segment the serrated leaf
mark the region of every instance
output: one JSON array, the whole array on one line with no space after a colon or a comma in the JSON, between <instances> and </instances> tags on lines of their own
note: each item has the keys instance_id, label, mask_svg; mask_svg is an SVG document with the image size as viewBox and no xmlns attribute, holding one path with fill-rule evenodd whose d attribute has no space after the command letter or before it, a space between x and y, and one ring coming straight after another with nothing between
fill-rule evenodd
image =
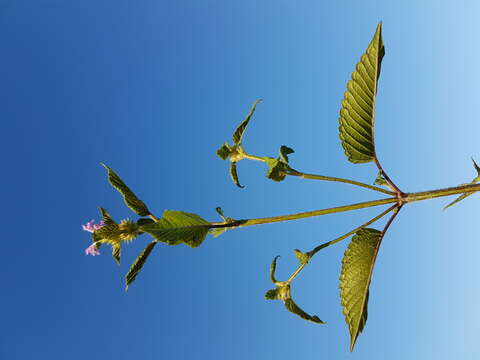
<instances>
[{"instance_id":1,"label":"serrated leaf","mask_svg":"<svg viewBox=\"0 0 480 360\"><path fill-rule=\"evenodd\" d=\"M251 118L252 117L258 103L261 102L261 98L254 103L249 112L245 118L235 131L232 138L235 145L238 145L242 143L242 139L246 128Z\"/></svg>"},{"instance_id":2,"label":"serrated leaf","mask_svg":"<svg viewBox=\"0 0 480 360\"><path fill-rule=\"evenodd\" d=\"M226 141L216 152L216 154L223 160L227 160L225 159L229 158L232 153L232 148Z\"/></svg>"},{"instance_id":3,"label":"serrated leaf","mask_svg":"<svg viewBox=\"0 0 480 360\"><path fill-rule=\"evenodd\" d=\"M374 123L375 103L377 92L377 86L381 68L381 62L385 52L381 34L382 24L379 23L373 38L357 65L355 70L352 74L352 79L347 82L347 91L345 92L339 119L339 135L348 160L354 163L372 162L375 158L374 133Z\"/></svg>"},{"instance_id":4,"label":"serrated leaf","mask_svg":"<svg viewBox=\"0 0 480 360\"><path fill-rule=\"evenodd\" d=\"M322 324L326 323L324 322L315 315L310 315L304 311L290 298L284 300L285 307L286 307L288 311L299 316L303 319L317 323Z\"/></svg>"},{"instance_id":5,"label":"serrated leaf","mask_svg":"<svg viewBox=\"0 0 480 360\"><path fill-rule=\"evenodd\" d=\"M104 164L101 164L107 169L108 175L108 179L111 185L121 194L124 199L125 204L133 211L140 216L146 216L150 215L150 212L145 204L140 200L111 168Z\"/></svg>"},{"instance_id":6,"label":"serrated leaf","mask_svg":"<svg viewBox=\"0 0 480 360\"><path fill-rule=\"evenodd\" d=\"M151 252L157 243L158 242L154 241L150 243L149 243L142 252L137 258L132 265L125 278L126 282L126 290L128 290L129 285L135 280L138 274L142 268Z\"/></svg>"},{"instance_id":7,"label":"serrated leaf","mask_svg":"<svg viewBox=\"0 0 480 360\"><path fill-rule=\"evenodd\" d=\"M294 249L294 253L296 257L299 261L301 265L306 264L308 263L310 259L310 255L308 253L304 253L302 252L298 249Z\"/></svg>"},{"instance_id":8,"label":"serrated leaf","mask_svg":"<svg viewBox=\"0 0 480 360\"><path fill-rule=\"evenodd\" d=\"M197 215L179 211L166 210L163 214L162 218L151 224L141 225L140 230L149 234L158 241L173 245L184 243L192 247L197 247L202 243L209 231L211 224Z\"/></svg>"},{"instance_id":9,"label":"serrated leaf","mask_svg":"<svg viewBox=\"0 0 480 360\"><path fill-rule=\"evenodd\" d=\"M368 306L369 288L376 258L382 238L382 232L375 229L365 228L358 231L353 237L344 255L342 262L342 269L340 277L340 296L346 323L348 324L351 338L350 347L350 351L352 351L358 336L363 330L367 320L368 312L367 308Z\"/></svg>"},{"instance_id":10,"label":"serrated leaf","mask_svg":"<svg viewBox=\"0 0 480 360\"><path fill-rule=\"evenodd\" d=\"M120 265L121 251L121 247L120 243L115 243L117 244L112 245L112 256L119 265Z\"/></svg>"},{"instance_id":11,"label":"serrated leaf","mask_svg":"<svg viewBox=\"0 0 480 360\"><path fill-rule=\"evenodd\" d=\"M230 175L234 184L240 188L244 188L245 187L241 185L238 178L237 171L237 167L236 162L232 162L230 166Z\"/></svg>"}]
</instances>

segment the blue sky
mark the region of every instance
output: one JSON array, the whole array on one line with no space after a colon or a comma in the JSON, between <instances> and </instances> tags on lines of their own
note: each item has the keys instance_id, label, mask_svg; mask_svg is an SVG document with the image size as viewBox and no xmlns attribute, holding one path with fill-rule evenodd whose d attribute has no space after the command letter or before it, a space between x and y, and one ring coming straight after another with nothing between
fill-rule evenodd
<instances>
[{"instance_id":1,"label":"blue sky","mask_svg":"<svg viewBox=\"0 0 480 360\"><path fill-rule=\"evenodd\" d=\"M229 181L227 164L216 157L215 150L226 140L257 98L263 98L245 136L244 146L252 154L274 156L282 143L295 148L290 164L303 171L372 182L377 174L374 165L351 165L343 155L337 133L339 105L349 76L378 24L382 20L386 55L383 61L376 115L376 148L383 166L404 191L412 192L468 183L475 175L469 157L480 159L478 113L479 4L473 1L332 2L306 1L46 1L0 1L2 143L3 165L2 187L4 228L2 266L0 357L6 359L214 359L368 359L478 359L477 336L480 324L476 221L477 195L444 212L447 198L405 206L382 244L372 282L368 323L352 355L348 351L348 331L341 312L338 285L341 258L348 241L320 252L293 285L294 299L307 311L328 322L327 326L304 322L285 311L280 303L264 301L263 294L271 287L267 272L272 258L279 254L278 277L286 277L296 265L292 249L306 250L351 230L377 213L377 209L236 230L217 238L210 237L198 248L158 246L129 292L124 292L123 277L148 240L143 236L124 248L121 267L116 265L105 247L101 257L86 257L83 252L90 240L80 225L98 216L97 206L105 206L116 219L135 218L108 183L99 162L111 165L159 217L164 208L194 212L209 220L218 221L214 208L221 205L227 215L237 218L272 216L375 199L377 194L349 186L296 179L275 183L265 178L262 164L243 162L237 166L244 189L238 189Z\"/></svg>"}]
</instances>

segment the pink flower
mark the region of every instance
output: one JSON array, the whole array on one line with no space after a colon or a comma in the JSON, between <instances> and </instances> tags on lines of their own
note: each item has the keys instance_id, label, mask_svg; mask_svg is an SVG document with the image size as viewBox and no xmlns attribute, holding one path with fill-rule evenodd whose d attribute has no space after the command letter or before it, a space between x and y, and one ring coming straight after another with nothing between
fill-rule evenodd
<instances>
[{"instance_id":1,"label":"pink flower","mask_svg":"<svg viewBox=\"0 0 480 360\"><path fill-rule=\"evenodd\" d=\"M84 230L92 233L97 230L104 226L105 226L105 224L103 220L98 224L93 223L96 222L92 219L91 221L87 222L87 224L86 225L82 225L82 229Z\"/></svg>"},{"instance_id":2,"label":"pink flower","mask_svg":"<svg viewBox=\"0 0 480 360\"><path fill-rule=\"evenodd\" d=\"M86 250L85 248L85 253L86 255L90 255L95 256L100 255L100 253L97 247L96 248L96 244L91 244Z\"/></svg>"}]
</instances>

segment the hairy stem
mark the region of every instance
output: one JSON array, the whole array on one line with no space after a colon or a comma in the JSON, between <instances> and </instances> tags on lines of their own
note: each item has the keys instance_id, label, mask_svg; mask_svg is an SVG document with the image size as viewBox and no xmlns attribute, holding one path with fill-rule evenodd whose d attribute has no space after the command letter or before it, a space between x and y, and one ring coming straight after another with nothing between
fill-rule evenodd
<instances>
[{"instance_id":1,"label":"hairy stem","mask_svg":"<svg viewBox=\"0 0 480 360\"><path fill-rule=\"evenodd\" d=\"M480 191L480 184L468 184L466 185L462 185L454 187L446 188L435 190L407 194L401 199L406 203L431 199L441 197L464 193Z\"/></svg>"},{"instance_id":2,"label":"hairy stem","mask_svg":"<svg viewBox=\"0 0 480 360\"><path fill-rule=\"evenodd\" d=\"M305 179L321 180L346 183L373 190L390 195L396 195L396 193L379 187L367 184L353 180L341 178L319 175L303 173L293 169L290 169L293 171L288 173L288 175L295 176Z\"/></svg>"},{"instance_id":3,"label":"hairy stem","mask_svg":"<svg viewBox=\"0 0 480 360\"><path fill-rule=\"evenodd\" d=\"M299 177L305 179L320 180L325 181L340 182L354 185L376 191L389 195L396 195L397 193L375 186L363 183L358 181L347 179L342 178L319 175L303 173L292 168L289 168L287 175ZM246 159L263 162L265 162L265 158L252 155L248 154L243 149L243 157ZM388 178L385 173L385 178Z\"/></svg>"},{"instance_id":4,"label":"hairy stem","mask_svg":"<svg viewBox=\"0 0 480 360\"><path fill-rule=\"evenodd\" d=\"M389 198L364 202L348 205L330 208L292 214L270 217L252 219L244 220L239 220L243 222L238 226L247 226L270 223L286 221L318 216L329 214L349 211L392 203L397 202L397 198L391 197L393 198Z\"/></svg>"}]
</instances>

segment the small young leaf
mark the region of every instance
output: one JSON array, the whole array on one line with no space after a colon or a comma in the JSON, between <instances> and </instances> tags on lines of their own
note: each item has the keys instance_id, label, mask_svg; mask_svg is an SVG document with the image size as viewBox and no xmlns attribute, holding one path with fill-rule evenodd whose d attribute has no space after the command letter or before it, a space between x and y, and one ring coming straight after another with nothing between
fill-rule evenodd
<instances>
[{"instance_id":1,"label":"small young leaf","mask_svg":"<svg viewBox=\"0 0 480 360\"><path fill-rule=\"evenodd\" d=\"M301 265L306 264L308 263L310 259L310 255L308 253L304 253L297 249L294 249L294 253L296 257L299 261Z\"/></svg>"},{"instance_id":2,"label":"small young leaf","mask_svg":"<svg viewBox=\"0 0 480 360\"><path fill-rule=\"evenodd\" d=\"M223 160L225 160L228 158L229 158L232 153L232 147L226 142L217 150L216 154Z\"/></svg>"},{"instance_id":3,"label":"small young leaf","mask_svg":"<svg viewBox=\"0 0 480 360\"><path fill-rule=\"evenodd\" d=\"M234 184L240 188L244 188L245 187L241 185L238 178L237 171L237 167L236 162L232 162L230 166L230 175Z\"/></svg>"},{"instance_id":4,"label":"small young leaf","mask_svg":"<svg viewBox=\"0 0 480 360\"><path fill-rule=\"evenodd\" d=\"M238 145L242 143L242 139L246 128L255 110L258 103L261 102L261 98L254 103L246 117L239 126L238 126L233 135L233 144Z\"/></svg>"},{"instance_id":5,"label":"small young leaf","mask_svg":"<svg viewBox=\"0 0 480 360\"><path fill-rule=\"evenodd\" d=\"M288 164L289 158L288 160L288 155L294 153L294 150L291 148L284 145L282 145L280 149L280 157L284 162Z\"/></svg>"},{"instance_id":6,"label":"small young leaf","mask_svg":"<svg viewBox=\"0 0 480 360\"><path fill-rule=\"evenodd\" d=\"M361 333L366 323L368 314L367 310L369 293L369 289L375 261L381 242L382 236L382 232L371 228L363 228L354 235L344 255L342 262L342 269L340 277L340 296L346 323L348 324L351 338L350 351L352 351L359 334Z\"/></svg>"},{"instance_id":7,"label":"small young leaf","mask_svg":"<svg viewBox=\"0 0 480 360\"><path fill-rule=\"evenodd\" d=\"M477 182L480 181L480 168L473 158L471 158L472 161L475 169L477 173L477 176L473 181Z\"/></svg>"},{"instance_id":8,"label":"small young leaf","mask_svg":"<svg viewBox=\"0 0 480 360\"><path fill-rule=\"evenodd\" d=\"M220 207L216 207L215 211L216 209L216 211L219 215L224 221L227 221L227 218L225 217L223 209Z\"/></svg>"},{"instance_id":9,"label":"small young leaf","mask_svg":"<svg viewBox=\"0 0 480 360\"><path fill-rule=\"evenodd\" d=\"M150 212L146 206L128 187L114 171L106 165L102 164L107 170L108 174L108 179L110 183L115 189L119 191L123 198L127 206L133 211L140 216L146 216L150 215Z\"/></svg>"},{"instance_id":10,"label":"small young leaf","mask_svg":"<svg viewBox=\"0 0 480 360\"><path fill-rule=\"evenodd\" d=\"M299 316L303 319L317 323L321 324L325 324L325 322L324 322L315 315L313 316L310 315L304 311L290 298L284 300L285 307L286 307L288 311Z\"/></svg>"},{"instance_id":11,"label":"small young leaf","mask_svg":"<svg viewBox=\"0 0 480 360\"><path fill-rule=\"evenodd\" d=\"M271 289L266 292L265 295L265 299L270 300L277 300L279 299L279 295L278 290L276 287L275 289Z\"/></svg>"},{"instance_id":12,"label":"small young leaf","mask_svg":"<svg viewBox=\"0 0 480 360\"><path fill-rule=\"evenodd\" d=\"M166 243L170 245L176 245L181 243L185 243L191 247L197 247L202 243L209 231L211 224L197 215L179 211L166 210L163 214L163 217L157 221L151 224L141 225L140 230L149 234L158 241Z\"/></svg>"},{"instance_id":13,"label":"small young leaf","mask_svg":"<svg viewBox=\"0 0 480 360\"><path fill-rule=\"evenodd\" d=\"M269 179L279 182L284 180L287 174L288 168L288 164L287 164L282 161L278 159L267 159L266 162L269 167L269 168L266 175Z\"/></svg>"},{"instance_id":14,"label":"small young leaf","mask_svg":"<svg viewBox=\"0 0 480 360\"><path fill-rule=\"evenodd\" d=\"M112 256L116 261L118 265L120 265L121 251L121 244L119 243L115 243L117 244L112 245Z\"/></svg>"},{"instance_id":15,"label":"small young leaf","mask_svg":"<svg viewBox=\"0 0 480 360\"><path fill-rule=\"evenodd\" d=\"M272 282L272 283L276 284L277 282L276 278L275 277L276 266L277 260L280 256L276 256L273 260L270 267L270 278Z\"/></svg>"},{"instance_id":16,"label":"small young leaf","mask_svg":"<svg viewBox=\"0 0 480 360\"><path fill-rule=\"evenodd\" d=\"M382 186L388 186L388 184L384 177L383 176L381 172L382 171L379 171L377 176L374 182L374 184Z\"/></svg>"},{"instance_id":17,"label":"small young leaf","mask_svg":"<svg viewBox=\"0 0 480 360\"><path fill-rule=\"evenodd\" d=\"M154 241L149 244L146 247L134 262L130 268L130 269L125 278L126 282L126 290L128 290L129 285L135 280L139 272L142 268L151 252L157 243L158 242Z\"/></svg>"},{"instance_id":18,"label":"small young leaf","mask_svg":"<svg viewBox=\"0 0 480 360\"><path fill-rule=\"evenodd\" d=\"M474 194L476 192L469 192L462 194L454 200L447 205L445 206L443 210L445 210L450 207L454 205L468 197ZM475 169L477 173L477 175L470 183L470 184L474 184L479 182L480 180L480 168L477 164L473 158L472 157L472 161Z\"/></svg>"},{"instance_id":19,"label":"small young leaf","mask_svg":"<svg viewBox=\"0 0 480 360\"><path fill-rule=\"evenodd\" d=\"M115 222L110 215L104 208L100 207L100 211L102 216L102 220L106 225L110 225L115 224Z\"/></svg>"},{"instance_id":20,"label":"small young leaf","mask_svg":"<svg viewBox=\"0 0 480 360\"><path fill-rule=\"evenodd\" d=\"M377 93L377 85L381 67L381 62L385 53L381 32L383 24L379 23L374 36L366 50L357 64L355 70L352 74L352 79L347 82L347 91L345 92L339 119L339 134L345 154L350 162L357 163L372 162L375 158L375 151L373 131L374 123L375 102Z\"/></svg>"}]
</instances>

